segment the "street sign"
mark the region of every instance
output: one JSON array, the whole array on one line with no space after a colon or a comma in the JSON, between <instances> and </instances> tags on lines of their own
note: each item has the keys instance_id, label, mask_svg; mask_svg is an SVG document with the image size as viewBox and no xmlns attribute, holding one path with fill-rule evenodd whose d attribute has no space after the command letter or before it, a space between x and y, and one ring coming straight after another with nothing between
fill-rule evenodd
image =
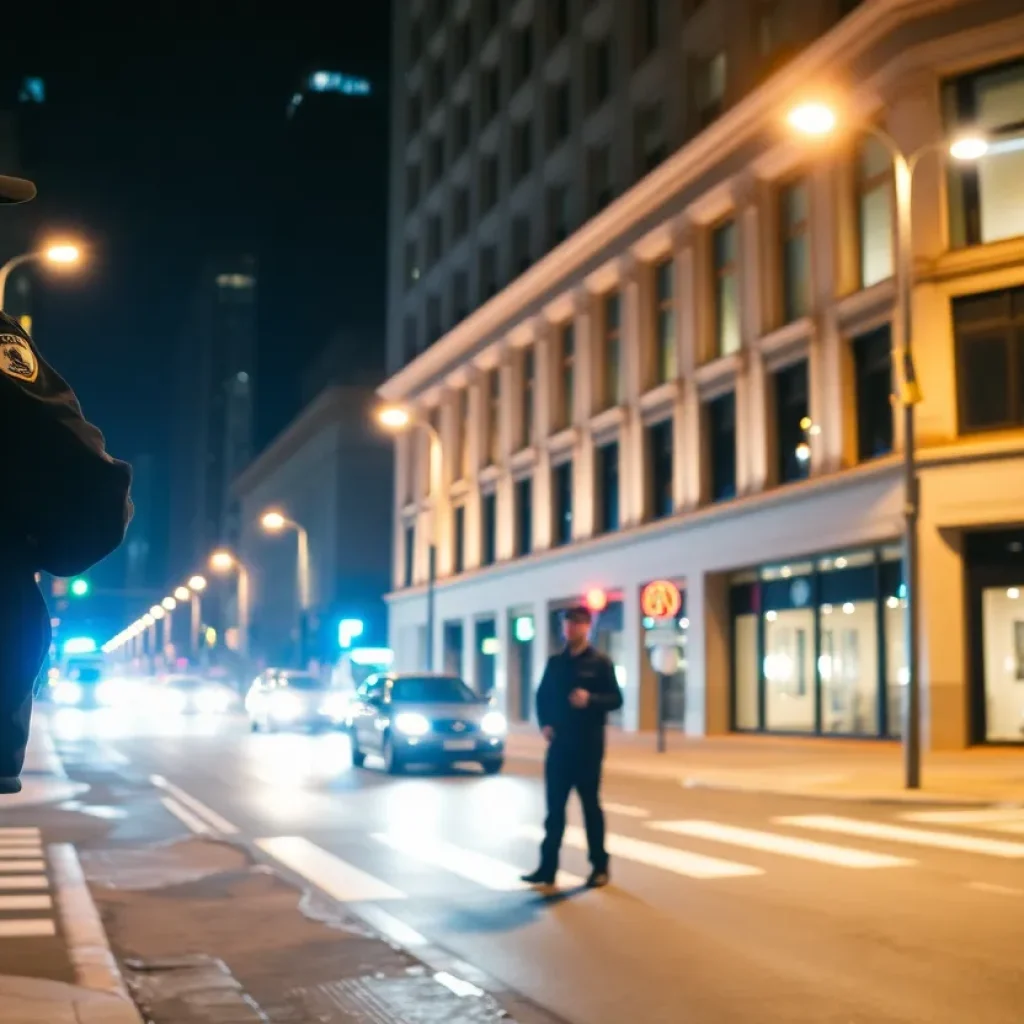
<instances>
[{"instance_id":1,"label":"street sign","mask_svg":"<svg viewBox=\"0 0 1024 1024\"><path fill-rule=\"evenodd\" d=\"M641 612L646 617L657 619L674 618L682 608L682 596L678 587L672 582L668 580L656 580L646 585L641 592Z\"/></svg>"}]
</instances>

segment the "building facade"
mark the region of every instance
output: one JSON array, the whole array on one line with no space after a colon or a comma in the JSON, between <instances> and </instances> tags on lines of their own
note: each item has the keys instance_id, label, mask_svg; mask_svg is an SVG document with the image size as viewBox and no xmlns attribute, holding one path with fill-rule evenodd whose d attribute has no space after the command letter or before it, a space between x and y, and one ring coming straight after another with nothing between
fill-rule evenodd
<instances>
[{"instance_id":1,"label":"building facade","mask_svg":"<svg viewBox=\"0 0 1024 1024\"><path fill-rule=\"evenodd\" d=\"M381 390L386 399L406 403L439 430L443 452L440 494L429 494L425 430L402 437L397 448L391 640L400 667L424 663L430 539L437 547L435 667L460 670L479 689L492 689L513 718L528 719L542 660L557 644L558 610L592 592L600 598L595 640L615 661L626 698L620 722L628 729L653 727L658 701L639 598L645 583L668 578L684 592L677 625L684 666L669 686L668 716L689 734L747 731L853 736L898 736L906 681L905 614L900 542L903 518L901 379L894 259L894 178L886 151L856 125L879 125L908 153L918 153L912 200L913 300L921 502L920 636L926 741L935 749L1024 740L1024 212L1019 182L1024 179L1024 13L1009 0L865 0L512 282L395 373ZM837 109L841 131L827 140L796 139L784 115L802 101L823 98ZM971 166L946 159L947 142L970 130L992 138L990 153Z\"/></svg>"}]
</instances>

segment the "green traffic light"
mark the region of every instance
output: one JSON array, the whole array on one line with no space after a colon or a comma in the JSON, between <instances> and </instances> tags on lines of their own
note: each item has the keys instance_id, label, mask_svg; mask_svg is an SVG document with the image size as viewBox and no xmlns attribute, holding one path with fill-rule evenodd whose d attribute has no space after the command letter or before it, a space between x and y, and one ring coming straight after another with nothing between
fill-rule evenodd
<instances>
[{"instance_id":1,"label":"green traffic light","mask_svg":"<svg viewBox=\"0 0 1024 1024\"><path fill-rule=\"evenodd\" d=\"M90 584L85 578L75 578L70 585L70 591L73 596L78 597L83 597L87 595L90 589Z\"/></svg>"}]
</instances>

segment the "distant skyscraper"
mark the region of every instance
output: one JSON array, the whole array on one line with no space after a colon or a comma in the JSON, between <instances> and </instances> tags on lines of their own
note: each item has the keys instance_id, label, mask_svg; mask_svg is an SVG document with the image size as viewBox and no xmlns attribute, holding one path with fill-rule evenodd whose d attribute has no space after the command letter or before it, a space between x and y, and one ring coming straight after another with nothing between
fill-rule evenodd
<instances>
[{"instance_id":1,"label":"distant skyscraper","mask_svg":"<svg viewBox=\"0 0 1024 1024\"><path fill-rule=\"evenodd\" d=\"M197 564L215 545L236 542L239 531L237 507L231 495L231 484L253 456L253 394L256 354L256 262L253 256L243 255L208 262L194 298L189 326L179 348L175 435L172 477L171 569L181 574Z\"/></svg>"}]
</instances>

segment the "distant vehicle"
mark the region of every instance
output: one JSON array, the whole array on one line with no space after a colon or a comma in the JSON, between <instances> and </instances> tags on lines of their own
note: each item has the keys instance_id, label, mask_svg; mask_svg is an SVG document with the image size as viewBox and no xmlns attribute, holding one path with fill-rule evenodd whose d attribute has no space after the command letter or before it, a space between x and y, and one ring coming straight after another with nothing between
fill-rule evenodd
<instances>
[{"instance_id":1,"label":"distant vehicle","mask_svg":"<svg viewBox=\"0 0 1024 1024\"><path fill-rule=\"evenodd\" d=\"M191 714L214 715L225 714L231 710L237 697L232 690L223 684L197 675L183 674L170 674L153 684L152 691L152 704L156 710L170 714Z\"/></svg>"},{"instance_id":2,"label":"distant vehicle","mask_svg":"<svg viewBox=\"0 0 1024 1024\"><path fill-rule=\"evenodd\" d=\"M380 755L389 774L399 774L409 764L425 764L450 767L459 762L477 762L487 774L498 774L503 768L507 727L505 716L491 707L488 700L477 695L459 677L446 675L385 673L373 677L360 686L349 710L345 725L351 739L353 762L360 768L369 754Z\"/></svg>"},{"instance_id":3,"label":"distant vehicle","mask_svg":"<svg viewBox=\"0 0 1024 1024\"><path fill-rule=\"evenodd\" d=\"M365 681L372 676L389 671L393 665L394 653L389 647L357 647L346 651L340 656L332 671L332 686L337 689L352 696Z\"/></svg>"},{"instance_id":4,"label":"distant vehicle","mask_svg":"<svg viewBox=\"0 0 1024 1024\"><path fill-rule=\"evenodd\" d=\"M98 652L66 655L62 658L58 666L58 674L51 682L51 695L55 704L65 707L94 708L100 705L99 695L101 684L105 677L104 655Z\"/></svg>"},{"instance_id":5,"label":"distant vehicle","mask_svg":"<svg viewBox=\"0 0 1024 1024\"><path fill-rule=\"evenodd\" d=\"M329 683L312 673L294 670L272 668L265 671L253 682L245 698L245 704L252 732L304 728L308 729L330 727L338 721L347 703L343 694L333 689Z\"/></svg>"}]
</instances>

